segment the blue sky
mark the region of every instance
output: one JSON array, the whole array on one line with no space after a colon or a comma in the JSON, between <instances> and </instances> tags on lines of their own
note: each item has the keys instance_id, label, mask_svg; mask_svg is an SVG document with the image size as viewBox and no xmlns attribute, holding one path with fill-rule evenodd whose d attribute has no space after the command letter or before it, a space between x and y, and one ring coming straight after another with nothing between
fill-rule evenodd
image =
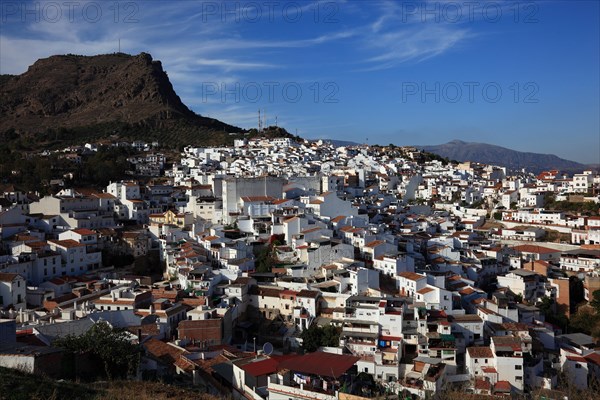
<instances>
[{"instance_id":1,"label":"blue sky","mask_svg":"<svg viewBox=\"0 0 600 400\"><path fill-rule=\"evenodd\" d=\"M134 54L145 51L161 61L181 99L196 112L246 128L256 127L258 109L266 112L268 125L275 123L308 138L326 138L385 144L439 144L454 139L492 143L519 150L547 153L586 163L600 163L600 10L598 1L431 1L240 1L229 2L182 0L158 1L2 1L0 28L0 73L21 74L38 58L67 53L92 55L117 51L119 38L123 52Z\"/></svg>"}]
</instances>

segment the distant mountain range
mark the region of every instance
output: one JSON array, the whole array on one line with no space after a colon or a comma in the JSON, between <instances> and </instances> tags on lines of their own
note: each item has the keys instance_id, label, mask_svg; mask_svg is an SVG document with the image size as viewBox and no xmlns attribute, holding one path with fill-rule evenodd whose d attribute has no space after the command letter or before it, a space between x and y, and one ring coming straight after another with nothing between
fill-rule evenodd
<instances>
[{"instance_id":1,"label":"distant mountain range","mask_svg":"<svg viewBox=\"0 0 600 400\"><path fill-rule=\"evenodd\" d=\"M338 147L342 147L357 146L362 145L356 142L340 140L332 139L321 139L325 142L330 142L333 146Z\"/></svg>"},{"instance_id":2,"label":"distant mountain range","mask_svg":"<svg viewBox=\"0 0 600 400\"><path fill-rule=\"evenodd\" d=\"M461 161L470 161L503 166L513 170L518 170L524 168L529 171L537 173L544 170L556 169L561 171L570 172L578 172L590 167L583 164L560 158L555 155L526 152L522 152L495 145L454 140L449 143L438 145L414 146L420 149L454 160Z\"/></svg>"},{"instance_id":3,"label":"distant mountain range","mask_svg":"<svg viewBox=\"0 0 600 400\"><path fill-rule=\"evenodd\" d=\"M456 161L470 161L488 164L504 166L512 170L519 170L524 168L531 172L538 173L544 170L556 169L568 173L580 172L585 169L598 170L600 165L587 165L572 161L560 158L555 155L526 152L522 152L491 144L471 142L467 142L459 140L454 140L445 144L437 145L418 145L413 147ZM332 139L327 140L336 146L355 146L360 144L355 142Z\"/></svg>"}]
</instances>

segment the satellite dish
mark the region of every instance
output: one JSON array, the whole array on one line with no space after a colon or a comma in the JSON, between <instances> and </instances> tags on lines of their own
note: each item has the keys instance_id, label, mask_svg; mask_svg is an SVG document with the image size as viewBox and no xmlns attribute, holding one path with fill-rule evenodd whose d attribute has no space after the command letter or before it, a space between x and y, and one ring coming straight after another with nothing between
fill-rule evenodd
<instances>
[{"instance_id":1,"label":"satellite dish","mask_svg":"<svg viewBox=\"0 0 600 400\"><path fill-rule=\"evenodd\" d=\"M272 354L274 349L272 344L269 342L265 342L263 346L263 354L267 355L271 355Z\"/></svg>"}]
</instances>

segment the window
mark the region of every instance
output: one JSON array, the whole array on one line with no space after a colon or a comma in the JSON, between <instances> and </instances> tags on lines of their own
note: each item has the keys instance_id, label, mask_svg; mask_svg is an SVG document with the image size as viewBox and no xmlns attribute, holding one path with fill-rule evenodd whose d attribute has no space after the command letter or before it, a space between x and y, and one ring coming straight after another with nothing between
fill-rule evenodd
<instances>
[{"instance_id":1,"label":"window","mask_svg":"<svg viewBox=\"0 0 600 400\"><path fill-rule=\"evenodd\" d=\"M520 365L515 365L515 370L522 370L522 366Z\"/></svg>"},{"instance_id":2,"label":"window","mask_svg":"<svg viewBox=\"0 0 600 400\"><path fill-rule=\"evenodd\" d=\"M575 363L575 368L579 369L582 368L581 364L577 363L576 365Z\"/></svg>"},{"instance_id":3,"label":"window","mask_svg":"<svg viewBox=\"0 0 600 400\"><path fill-rule=\"evenodd\" d=\"M474 359L474 363L478 364L476 363L478 363L478 359Z\"/></svg>"}]
</instances>

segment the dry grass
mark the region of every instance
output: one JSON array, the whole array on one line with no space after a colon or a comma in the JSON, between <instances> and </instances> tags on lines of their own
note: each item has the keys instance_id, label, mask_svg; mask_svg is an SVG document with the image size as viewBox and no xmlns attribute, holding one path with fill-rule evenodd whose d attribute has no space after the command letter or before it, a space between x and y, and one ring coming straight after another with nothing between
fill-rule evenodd
<instances>
[{"instance_id":1,"label":"dry grass","mask_svg":"<svg viewBox=\"0 0 600 400\"><path fill-rule=\"evenodd\" d=\"M181 388L171 385L153 382L144 382L118 381L108 383L104 389L98 391L101 393L95 397L95 400L165 400L169 399L186 400L216 400L218 397L199 392L199 391Z\"/></svg>"},{"instance_id":2,"label":"dry grass","mask_svg":"<svg viewBox=\"0 0 600 400\"><path fill-rule=\"evenodd\" d=\"M450 388L439 395L438 399L449 400L468 400L491 399L505 399L509 398L512 400L539 400L543 399L552 400L562 400L566 398L569 400L596 400L600 399L600 387L596 382L592 381L588 390L580 390L575 387L570 379L560 372L558 378L557 388L554 390L543 389L539 388L533 389L530 393L521 395L513 394L509 397L499 396L490 396L467 393L459 388L454 387Z\"/></svg>"},{"instance_id":3,"label":"dry grass","mask_svg":"<svg viewBox=\"0 0 600 400\"><path fill-rule=\"evenodd\" d=\"M504 228L504 224L501 223L501 222L491 219L487 219L484 224L478 229L499 229Z\"/></svg>"}]
</instances>

